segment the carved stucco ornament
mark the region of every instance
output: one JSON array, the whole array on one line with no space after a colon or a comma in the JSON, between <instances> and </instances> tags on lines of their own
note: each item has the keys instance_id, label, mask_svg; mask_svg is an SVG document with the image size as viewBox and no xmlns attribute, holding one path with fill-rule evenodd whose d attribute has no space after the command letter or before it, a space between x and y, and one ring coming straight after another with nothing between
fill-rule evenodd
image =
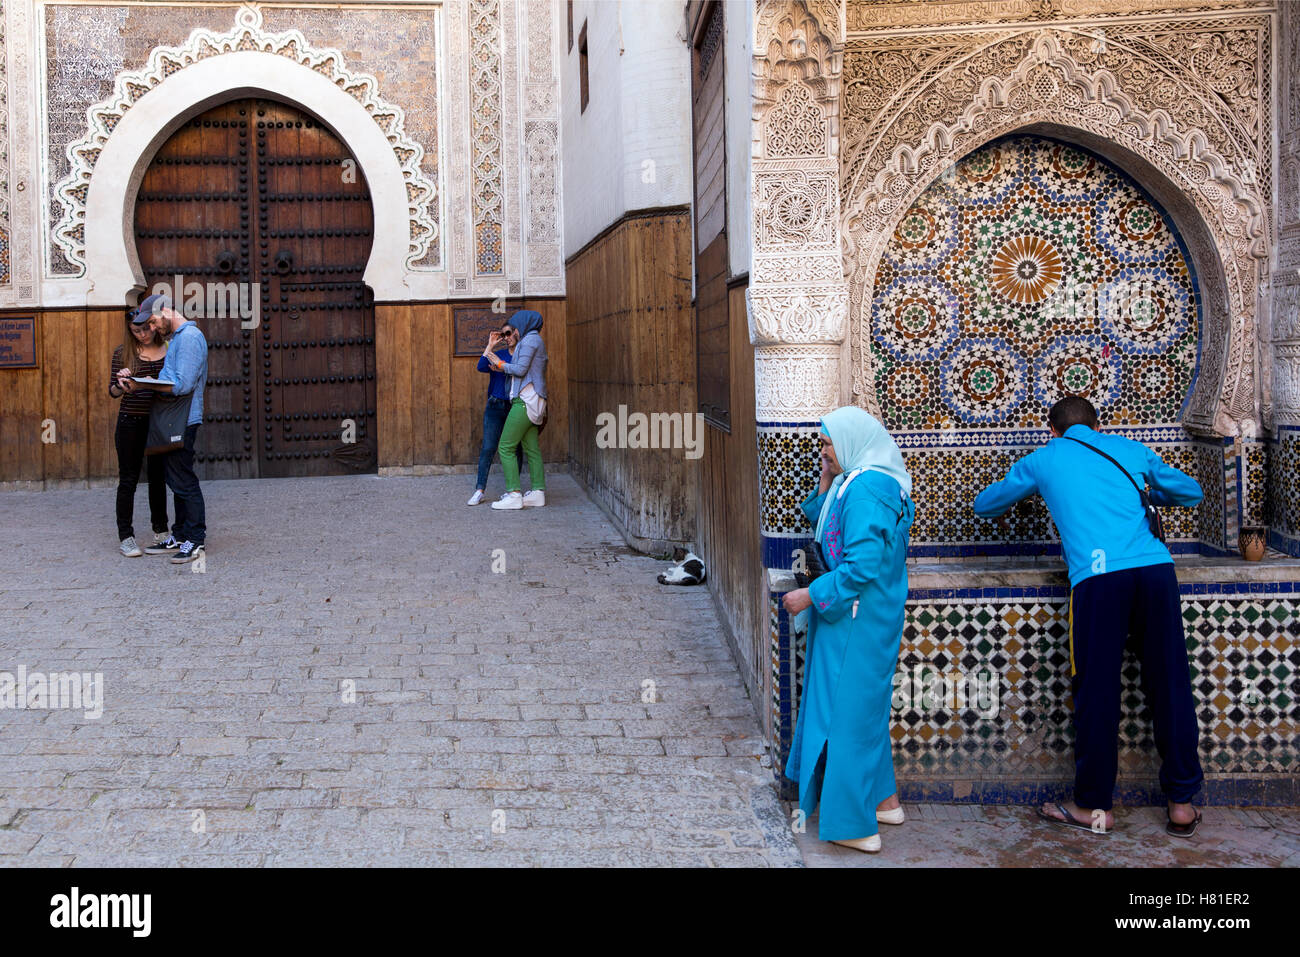
<instances>
[{"instance_id":1,"label":"carved stucco ornament","mask_svg":"<svg viewBox=\"0 0 1300 957\"><path fill-rule=\"evenodd\" d=\"M246 4L238 9L234 28L224 33L196 28L182 47L155 47L143 69L121 73L116 79L113 95L87 109L88 133L66 149L71 169L55 190L64 213L53 230L53 239L69 261L85 269L86 200L97 162L116 126L140 99L191 65L233 52L258 52L287 59L330 80L365 109L388 141L405 184L409 225L408 268L441 243L439 228L430 211L437 198L437 185L422 171L423 147L406 133L404 111L379 97L377 79L365 73L348 71L339 50L313 48L298 29L271 34L262 29L262 15L258 4ZM240 78L233 75L231 83L236 86Z\"/></svg>"},{"instance_id":2,"label":"carved stucco ornament","mask_svg":"<svg viewBox=\"0 0 1300 957\"><path fill-rule=\"evenodd\" d=\"M746 291L750 338L756 347L755 364L757 417L761 420L814 420L839 403L839 353L848 329L848 286L842 270L838 145L840 86L843 60L842 7L832 0L759 3L755 19L753 150L751 193L754 244L751 280Z\"/></svg>"},{"instance_id":3,"label":"carved stucco ornament","mask_svg":"<svg viewBox=\"0 0 1300 957\"><path fill-rule=\"evenodd\" d=\"M1007 75L983 77L974 96L962 101L945 95L945 89L966 65L966 57L936 71L923 90L913 91L899 109L876 124L876 132L894 124L920 133L895 145L886 157L872 156L880 135L858 145L841 166L848 172L842 218L846 265L850 272L854 402L876 412L874 375L870 363L869 297L879 262L904 212L942 171L983 144L1018 129L1037 126L1079 131L1145 160L1194 203L1199 229L1185 231L1205 287L1202 363L1185 423L1194 432L1222 435L1253 434L1258 417L1256 319L1271 235L1267 204L1262 201L1251 165L1226 161L1201 129L1189 127L1163 108L1146 109L1140 93L1123 89L1117 77L1106 69L1081 66L1063 47L1060 30L1042 29L1033 35L1026 54ZM1214 102L1196 99L1197 110L1216 110ZM1009 42L1004 34L985 49ZM1198 243L1198 231L1208 238Z\"/></svg>"}]
</instances>

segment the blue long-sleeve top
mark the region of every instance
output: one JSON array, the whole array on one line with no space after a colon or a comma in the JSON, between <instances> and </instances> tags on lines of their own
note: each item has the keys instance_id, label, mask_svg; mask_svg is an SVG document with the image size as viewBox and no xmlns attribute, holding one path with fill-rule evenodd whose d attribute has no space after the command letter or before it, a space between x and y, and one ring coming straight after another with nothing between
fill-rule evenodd
<instances>
[{"instance_id":1,"label":"blue long-sleeve top","mask_svg":"<svg viewBox=\"0 0 1300 957\"><path fill-rule=\"evenodd\" d=\"M510 376L503 372L498 372L492 369L486 356L480 356L477 366L479 372L488 373L490 377L489 388L489 397L509 401L510 397ZM512 357L508 349L497 350L494 354L505 363L509 363Z\"/></svg>"},{"instance_id":2,"label":"blue long-sleeve top","mask_svg":"<svg viewBox=\"0 0 1300 957\"><path fill-rule=\"evenodd\" d=\"M194 393L186 425L200 424L203 418L204 389L207 371L208 346L204 335L194 322L188 321L181 325L171 337L163 366L157 377L161 381L169 382L173 384L172 395Z\"/></svg>"},{"instance_id":3,"label":"blue long-sleeve top","mask_svg":"<svg viewBox=\"0 0 1300 957\"><path fill-rule=\"evenodd\" d=\"M1195 506L1203 499L1201 487L1192 477L1164 463L1158 455L1139 442L1115 435L1096 432L1078 423L1066 430L1065 434L1016 462L1004 479L985 488L974 501L974 512L982 518L998 517L1018 501L1036 493L1043 497L1059 532L1072 586L1094 575L1149 565L1173 563L1168 548L1151 533L1138 491L1114 464L1071 439L1076 439L1103 451L1119 462L1140 486L1149 486L1153 505Z\"/></svg>"}]
</instances>

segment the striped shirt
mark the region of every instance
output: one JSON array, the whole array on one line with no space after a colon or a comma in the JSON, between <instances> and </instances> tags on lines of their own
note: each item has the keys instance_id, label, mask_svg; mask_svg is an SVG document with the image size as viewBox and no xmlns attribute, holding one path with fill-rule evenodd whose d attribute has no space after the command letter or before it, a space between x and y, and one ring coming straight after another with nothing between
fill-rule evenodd
<instances>
[{"instance_id":1,"label":"striped shirt","mask_svg":"<svg viewBox=\"0 0 1300 957\"><path fill-rule=\"evenodd\" d=\"M137 390L121 396L120 410L124 415L149 416L154 391L150 390ZM165 360L161 358L156 360L140 360L132 371L135 376L157 378ZM112 355L110 377L110 396L117 385L116 374L123 367L122 358L123 346L118 346Z\"/></svg>"}]
</instances>

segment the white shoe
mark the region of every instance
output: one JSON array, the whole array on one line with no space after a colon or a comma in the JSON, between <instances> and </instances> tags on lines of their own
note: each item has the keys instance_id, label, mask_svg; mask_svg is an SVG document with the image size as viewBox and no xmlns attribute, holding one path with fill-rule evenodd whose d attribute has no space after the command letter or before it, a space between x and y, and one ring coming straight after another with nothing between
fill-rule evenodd
<instances>
[{"instance_id":1,"label":"white shoe","mask_svg":"<svg viewBox=\"0 0 1300 957\"><path fill-rule=\"evenodd\" d=\"M142 557L143 553L132 535L120 541L120 550L123 556L128 557Z\"/></svg>"},{"instance_id":2,"label":"white shoe","mask_svg":"<svg viewBox=\"0 0 1300 957\"><path fill-rule=\"evenodd\" d=\"M878 822L893 825L900 825L904 823L905 817L903 808L901 806L897 808L883 811L879 810L876 811L876 818Z\"/></svg>"},{"instance_id":3,"label":"white shoe","mask_svg":"<svg viewBox=\"0 0 1300 957\"><path fill-rule=\"evenodd\" d=\"M526 507L541 507L546 505L545 490L532 490L522 496L522 505Z\"/></svg>"},{"instance_id":4,"label":"white shoe","mask_svg":"<svg viewBox=\"0 0 1300 957\"><path fill-rule=\"evenodd\" d=\"M484 497L483 489L477 489L470 498L467 503L468 506L475 506L481 503Z\"/></svg>"},{"instance_id":5,"label":"white shoe","mask_svg":"<svg viewBox=\"0 0 1300 957\"><path fill-rule=\"evenodd\" d=\"M849 847L857 850L869 853L878 853L881 849L881 840L879 834L864 838L848 840L839 840L831 842L839 845Z\"/></svg>"},{"instance_id":6,"label":"white shoe","mask_svg":"<svg viewBox=\"0 0 1300 957\"><path fill-rule=\"evenodd\" d=\"M491 503L492 509L505 510L517 510L523 508L523 497L521 493L517 492L507 492L498 500Z\"/></svg>"}]
</instances>

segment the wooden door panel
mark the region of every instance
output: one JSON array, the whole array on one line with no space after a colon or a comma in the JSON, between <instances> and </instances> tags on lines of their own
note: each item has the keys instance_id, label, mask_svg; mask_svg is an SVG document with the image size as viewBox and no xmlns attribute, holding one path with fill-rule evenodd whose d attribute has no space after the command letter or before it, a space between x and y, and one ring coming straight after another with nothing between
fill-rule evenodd
<instances>
[{"instance_id":1,"label":"wooden door panel","mask_svg":"<svg viewBox=\"0 0 1300 957\"><path fill-rule=\"evenodd\" d=\"M366 183L341 142L317 120L288 105L263 100L244 100L218 106L180 128L161 148L145 175L136 207L137 245L149 287L181 273L183 280L234 286L235 306L251 306L248 290L255 290L256 311L206 308L198 320L210 344L204 427L199 434L198 467L202 478L339 474L376 469L376 422L373 306L361 277L371 248L373 219ZM344 420L354 422L356 442L343 442Z\"/></svg>"}]
</instances>

